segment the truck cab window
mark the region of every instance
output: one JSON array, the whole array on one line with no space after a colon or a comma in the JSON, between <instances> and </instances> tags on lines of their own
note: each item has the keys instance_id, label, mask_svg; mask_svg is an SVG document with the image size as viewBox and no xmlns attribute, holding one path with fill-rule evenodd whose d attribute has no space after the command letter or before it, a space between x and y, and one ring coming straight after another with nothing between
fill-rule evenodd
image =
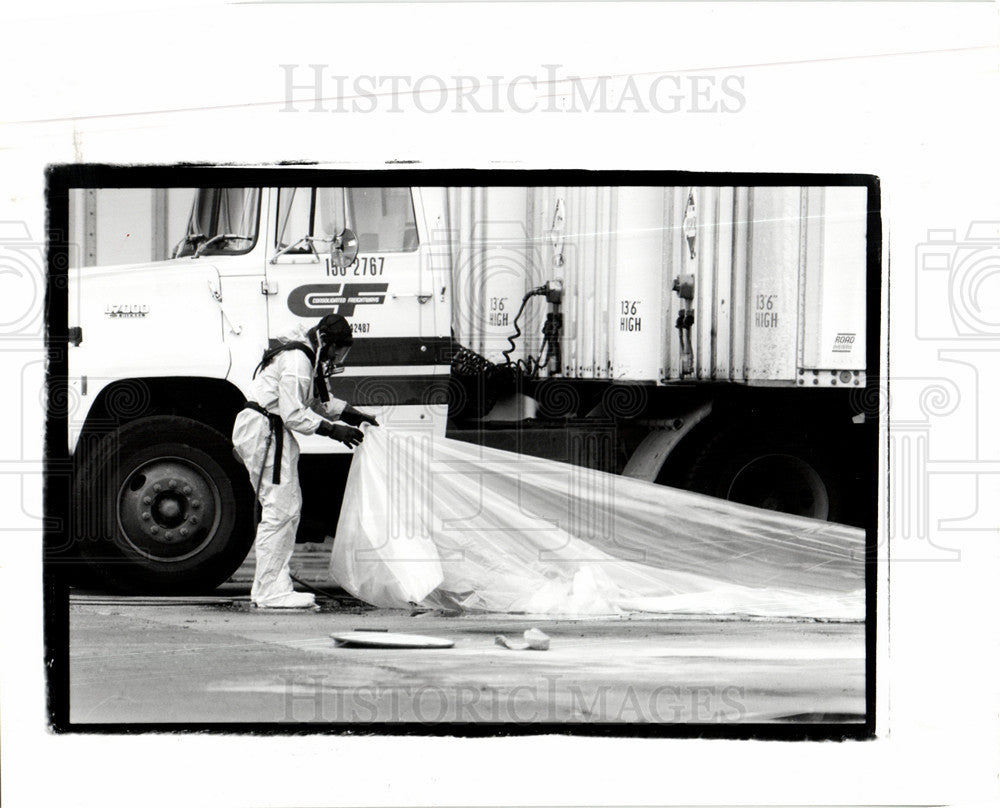
<instances>
[{"instance_id":1,"label":"truck cab window","mask_svg":"<svg viewBox=\"0 0 1000 808\"><path fill-rule=\"evenodd\" d=\"M197 190L185 236L174 248L172 257L243 254L250 251L256 243L258 230L260 190L253 188L205 188Z\"/></svg>"},{"instance_id":2,"label":"truck cab window","mask_svg":"<svg viewBox=\"0 0 1000 808\"><path fill-rule=\"evenodd\" d=\"M358 235L360 253L408 252L415 251L419 245L414 211L410 189L406 187L376 187L372 188L353 188L348 190L351 216L350 225Z\"/></svg>"},{"instance_id":3,"label":"truck cab window","mask_svg":"<svg viewBox=\"0 0 1000 808\"><path fill-rule=\"evenodd\" d=\"M306 254L312 251L306 238L327 240L339 234L346 227L345 202L344 188L283 188L278 191L277 219L275 247L287 254Z\"/></svg>"},{"instance_id":4,"label":"truck cab window","mask_svg":"<svg viewBox=\"0 0 1000 808\"><path fill-rule=\"evenodd\" d=\"M410 189L405 187L352 188L322 187L318 188L279 188L275 248L286 254L311 254L310 238L325 242L341 233L346 226L357 232L361 253L415 252L419 245L416 222Z\"/></svg>"}]
</instances>

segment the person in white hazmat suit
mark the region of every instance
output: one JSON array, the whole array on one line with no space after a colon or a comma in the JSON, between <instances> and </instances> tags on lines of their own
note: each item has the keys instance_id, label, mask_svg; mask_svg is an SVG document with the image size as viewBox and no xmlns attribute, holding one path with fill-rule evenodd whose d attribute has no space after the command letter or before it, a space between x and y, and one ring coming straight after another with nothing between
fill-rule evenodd
<instances>
[{"instance_id":1,"label":"person in white hazmat suit","mask_svg":"<svg viewBox=\"0 0 1000 808\"><path fill-rule=\"evenodd\" d=\"M261 608L304 609L316 606L313 594L294 592L289 568L301 512L302 500L298 477L299 448L294 433L319 434L354 448L363 441L362 423L378 426L376 419L329 395L326 377L343 371L343 362L353 342L351 328L345 317L333 313L322 318L318 324L308 329L303 325L279 339L279 345L266 351L254 375L250 399L235 420L232 440L237 454L248 470L263 511L255 536L256 568L250 596L254 605Z\"/></svg>"}]
</instances>

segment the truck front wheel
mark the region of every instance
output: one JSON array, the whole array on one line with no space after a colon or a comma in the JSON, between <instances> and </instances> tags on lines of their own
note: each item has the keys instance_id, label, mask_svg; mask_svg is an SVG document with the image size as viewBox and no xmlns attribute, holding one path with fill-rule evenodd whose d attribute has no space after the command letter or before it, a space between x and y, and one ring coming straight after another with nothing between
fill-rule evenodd
<instances>
[{"instance_id":1,"label":"truck front wheel","mask_svg":"<svg viewBox=\"0 0 1000 808\"><path fill-rule=\"evenodd\" d=\"M234 458L230 441L214 429L196 421L176 416L156 416L132 422L107 435L84 463L74 485L74 495L93 518L81 537L83 553L91 565L117 588L135 592L186 592L212 589L227 579L245 559L254 537L254 505L247 472Z\"/></svg>"}]
</instances>

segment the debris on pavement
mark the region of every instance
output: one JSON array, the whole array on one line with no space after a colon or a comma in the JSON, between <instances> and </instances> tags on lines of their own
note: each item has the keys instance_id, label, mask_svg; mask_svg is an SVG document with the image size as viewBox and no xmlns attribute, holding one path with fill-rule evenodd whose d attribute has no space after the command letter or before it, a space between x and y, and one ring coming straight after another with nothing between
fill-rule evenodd
<instances>
[{"instance_id":1,"label":"debris on pavement","mask_svg":"<svg viewBox=\"0 0 1000 808\"><path fill-rule=\"evenodd\" d=\"M454 646L454 641L447 639L429 636L381 631L362 631L343 632L333 633L329 636L341 647L393 648L398 649L437 649L450 648Z\"/></svg>"},{"instance_id":2,"label":"debris on pavement","mask_svg":"<svg viewBox=\"0 0 1000 808\"><path fill-rule=\"evenodd\" d=\"M504 635L498 635L495 639L495 644L513 650L549 650L550 644L550 637L540 630L535 628L529 628L524 633L524 642L514 641L509 639Z\"/></svg>"},{"instance_id":3,"label":"debris on pavement","mask_svg":"<svg viewBox=\"0 0 1000 808\"><path fill-rule=\"evenodd\" d=\"M298 584L311 593L332 599L337 599L338 595L315 585L303 579L297 571L290 573L291 580Z\"/></svg>"}]
</instances>

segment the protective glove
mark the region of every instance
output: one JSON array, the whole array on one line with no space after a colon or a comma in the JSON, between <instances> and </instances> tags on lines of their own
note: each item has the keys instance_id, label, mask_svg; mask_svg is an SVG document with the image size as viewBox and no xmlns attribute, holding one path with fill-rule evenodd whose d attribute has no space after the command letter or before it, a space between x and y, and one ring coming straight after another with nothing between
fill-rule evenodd
<instances>
[{"instance_id":1,"label":"protective glove","mask_svg":"<svg viewBox=\"0 0 1000 808\"><path fill-rule=\"evenodd\" d=\"M356 427L363 423L367 423L373 426L380 426L375 417L364 413L356 409L352 405L347 405L339 417L339 420Z\"/></svg>"},{"instance_id":2,"label":"protective glove","mask_svg":"<svg viewBox=\"0 0 1000 808\"><path fill-rule=\"evenodd\" d=\"M359 445L363 441L364 436L362 431L353 427L341 424L334 424L324 423L317 430L317 434L336 440L341 442L350 448L354 448Z\"/></svg>"}]
</instances>

